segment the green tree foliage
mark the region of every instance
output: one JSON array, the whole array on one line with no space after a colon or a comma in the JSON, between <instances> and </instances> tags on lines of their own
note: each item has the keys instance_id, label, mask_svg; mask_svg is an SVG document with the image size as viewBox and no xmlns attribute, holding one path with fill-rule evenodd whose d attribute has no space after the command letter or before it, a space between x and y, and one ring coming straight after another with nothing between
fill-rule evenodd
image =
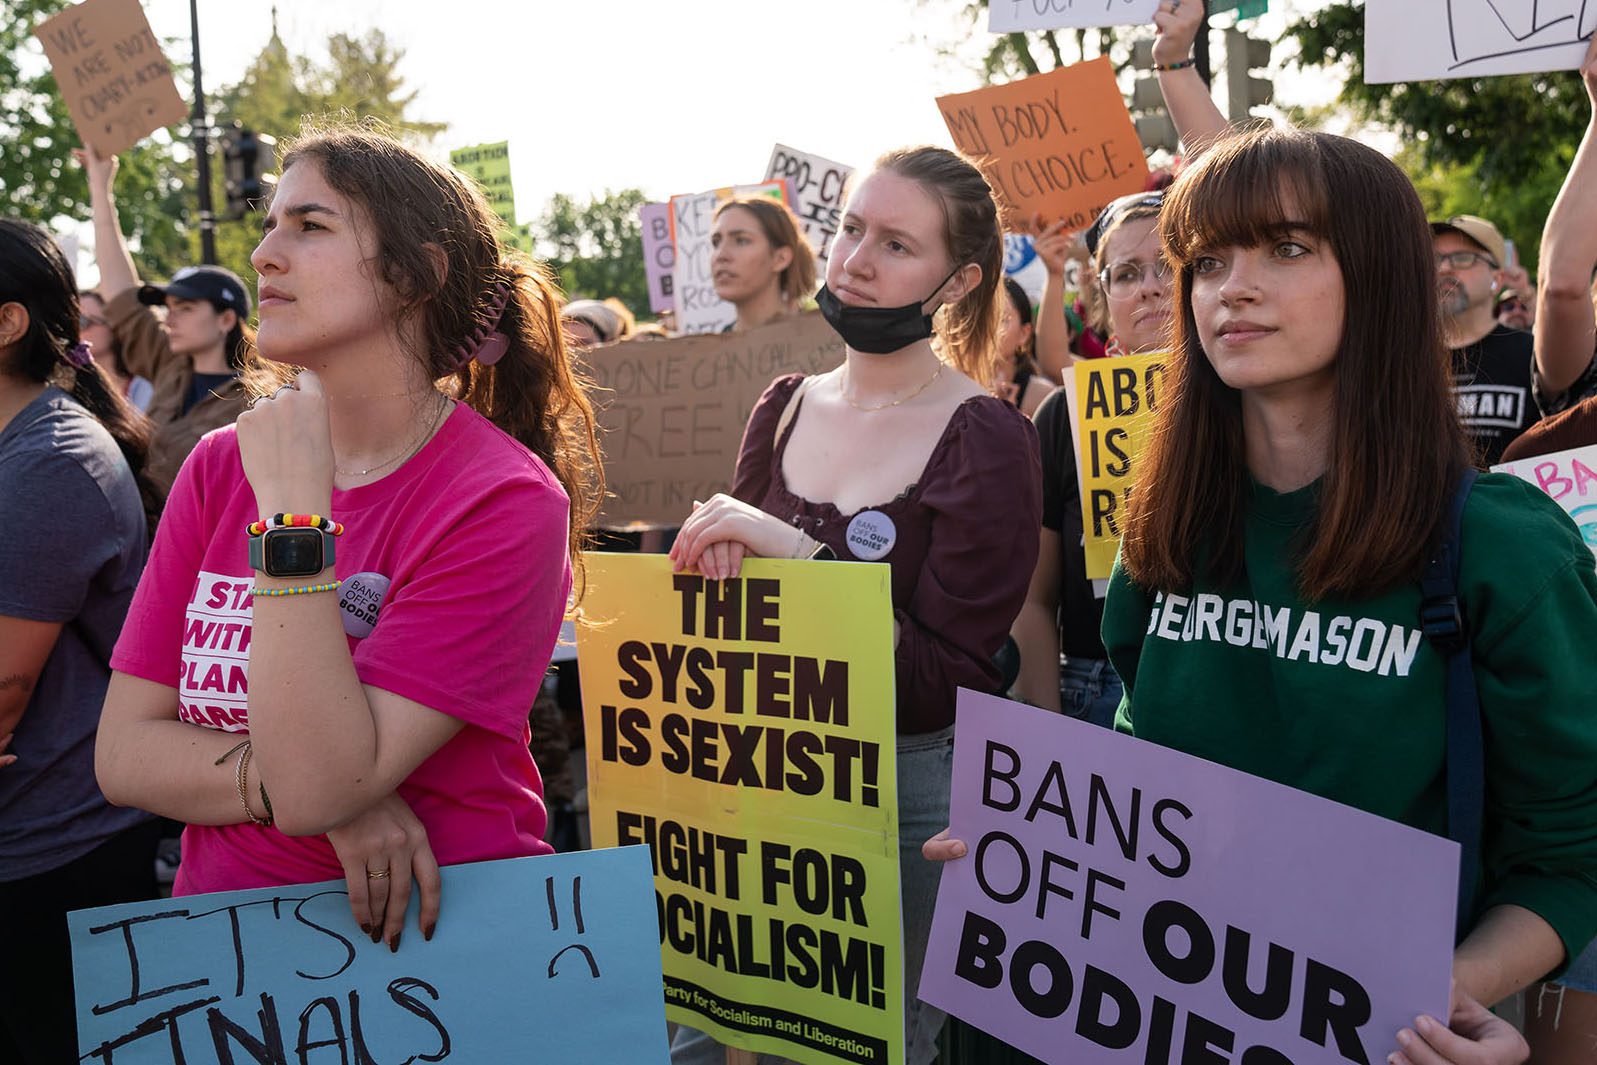
<instances>
[{"instance_id":1,"label":"green tree foliage","mask_svg":"<svg viewBox=\"0 0 1597 1065\"><path fill-rule=\"evenodd\" d=\"M632 188L618 191L606 190L602 195L583 201L565 194L554 195L544 213L529 228L536 249L559 275L563 286L571 298L618 298L640 317L649 315L648 292L642 245L642 229L638 210L648 199L640 189Z\"/></svg>"},{"instance_id":2,"label":"green tree foliage","mask_svg":"<svg viewBox=\"0 0 1597 1065\"><path fill-rule=\"evenodd\" d=\"M69 154L80 141L38 41L32 35L33 27L68 6L68 0L0 0L0 146L0 199L6 213L62 232L66 219L88 220L89 213L87 185L83 172ZM117 189L128 239L152 276L166 275L192 258L182 217L191 176L191 153L165 133L152 136L124 155Z\"/></svg>"},{"instance_id":3,"label":"green tree foliage","mask_svg":"<svg viewBox=\"0 0 1597 1065\"><path fill-rule=\"evenodd\" d=\"M81 143L32 28L69 5L70 0L0 0L0 150L0 198L6 212L62 231L90 220L87 183L70 150ZM297 133L303 116L329 113L354 118L375 117L409 139L424 141L445 129L445 124L420 121L412 113L416 92L407 92L397 69L404 55L377 29L360 36L334 34L324 63L289 55L276 33L239 81L207 96L213 125L220 127L235 121L281 138ZM120 219L142 276L158 280L199 259L195 158L184 127L156 133L122 155L115 188ZM258 215L217 223L218 259L248 280L254 277L247 258L260 237ZM162 42L185 96L189 96L188 71L176 61L187 54L187 40ZM220 214L224 205L220 146L212 146L213 203Z\"/></svg>"},{"instance_id":4,"label":"green tree foliage","mask_svg":"<svg viewBox=\"0 0 1597 1065\"><path fill-rule=\"evenodd\" d=\"M1525 250L1521 258L1532 265L1543 222L1589 119L1590 109L1579 76L1571 72L1379 85L1366 85L1363 78L1363 3L1344 0L1298 19L1287 32L1299 45L1298 65L1333 68L1347 74L1339 100L1361 118L1396 130L1408 145L1397 159L1409 170L1429 208L1438 214L1464 211L1490 217Z\"/></svg>"}]
</instances>

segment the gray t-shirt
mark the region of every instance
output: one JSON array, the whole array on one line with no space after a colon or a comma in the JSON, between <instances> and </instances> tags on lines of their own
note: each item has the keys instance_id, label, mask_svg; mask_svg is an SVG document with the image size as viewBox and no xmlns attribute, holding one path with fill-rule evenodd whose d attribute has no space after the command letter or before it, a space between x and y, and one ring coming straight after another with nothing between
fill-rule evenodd
<instances>
[{"instance_id":1,"label":"gray t-shirt","mask_svg":"<svg viewBox=\"0 0 1597 1065\"><path fill-rule=\"evenodd\" d=\"M63 391L49 387L0 431L0 504L7 517L0 541L0 616L63 623L59 636L32 693L10 749L19 761L0 771L0 883L52 871L90 851L110 837L151 817L147 812L110 807L97 785L94 770L94 739L110 676L109 659L143 568L147 540L143 508L135 479L111 435Z\"/></svg>"}]
</instances>

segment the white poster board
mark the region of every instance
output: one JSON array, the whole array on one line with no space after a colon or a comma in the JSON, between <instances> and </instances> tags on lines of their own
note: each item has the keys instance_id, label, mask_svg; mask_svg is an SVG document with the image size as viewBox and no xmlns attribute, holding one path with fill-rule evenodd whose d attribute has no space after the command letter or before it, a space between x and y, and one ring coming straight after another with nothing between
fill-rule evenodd
<instances>
[{"instance_id":1,"label":"white poster board","mask_svg":"<svg viewBox=\"0 0 1597 1065\"><path fill-rule=\"evenodd\" d=\"M837 162L778 143L774 148L766 172L766 181L787 181L790 185L792 201L790 206L803 227L803 234L816 254L819 274L824 277L826 260L839 223L845 183L854 168Z\"/></svg>"},{"instance_id":2,"label":"white poster board","mask_svg":"<svg viewBox=\"0 0 1597 1065\"><path fill-rule=\"evenodd\" d=\"M1597 554L1597 444L1566 451L1517 460L1492 467L1493 472L1508 473L1534 485L1546 493L1566 511L1577 526L1585 543Z\"/></svg>"},{"instance_id":3,"label":"white poster board","mask_svg":"<svg viewBox=\"0 0 1597 1065\"><path fill-rule=\"evenodd\" d=\"M1370 84L1515 74L1578 69L1587 48L1586 41L1597 27L1597 5L1585 0L1368 0L1365 9L1365 82Z\"/></svg>"},{"instance_id":4,"label":"white poster board","mask_svg":"<svg viewBox=\"0 0 1597 1065\"><path fill-rule=\"evenodd\" d=\"M1151 22L1158 7L1159 0L989 0L989 31L995 33L1068 28L1147 24Z\"/></svg>"}]
</instances>

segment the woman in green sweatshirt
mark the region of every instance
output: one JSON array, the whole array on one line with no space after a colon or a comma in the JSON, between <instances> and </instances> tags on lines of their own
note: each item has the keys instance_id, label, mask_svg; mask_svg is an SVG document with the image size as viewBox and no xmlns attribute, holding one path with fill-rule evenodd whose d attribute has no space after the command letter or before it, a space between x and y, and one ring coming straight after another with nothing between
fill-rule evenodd
<instances>
[{"instance_id":1,"label":"woman in green sweatshirt","mask_svg":"<svg viewBox=\"0 0 1597 1065\"><path fill-rule=\"evenodd\" d=\"M1433 252L1422 206L1403 172L1377 153L1347 139L1296 131L1267 131L1234 138L1209 150L1169 193L1160 226L1175 268L1175 340L1159 429L1145 456L1105 612L1104 643L1127 688L1118 723L1136 735L1440 834L1445 832L1445 659L1420 633L1420 576L1469 453L1455 416L1437 308ZM1597 639L1597 572L1572 522L1540 491L1504 475L1481 476L1463 515L1460 597L1471 638L1486 742L1486 809L1480 893L1470 929L1456 950L1454 1028L1400 1033L1406 1063L1522 1061L1523 1043L1481 1008L1564 966L1597 932L1597 679L1589 657Z\"/></svg>"},{"instance_id":2,"label":"woman in green sweatshirt","mask_svg":"<svg viewBox=\"0 0 1597 1065\"><path fill-rule=\"evenodd\" d=\"M1144 456L1102 622L1105 647L1126 688L1116 725L1141 737L1439 834L1446 834L1446 659L1421 633L1421 575L1470 454L1452 404L1427 218L1408 178L1383 156L1348 139L1296 131L1265 131L1232 137L1212 147L1169 189L1160 221L1165 252L1174 267L1174 333L1157 430ZM1597 932L1597 618L1597 575L1592 554L1562 509L1529 484L1490 473L1477 480L1463 514L1459 597L1470 638L1485 739L1485 818L1475 906L1454 956L1455 1004L1447 1027L1430 1021L1399 1033L1394 1065L1516 1065L1528 1051L1519 1034L1483 1008L1564 967ZM965 850L944 834L925 845L926 857L949 860Z\"/></svg>"}]
</instances>

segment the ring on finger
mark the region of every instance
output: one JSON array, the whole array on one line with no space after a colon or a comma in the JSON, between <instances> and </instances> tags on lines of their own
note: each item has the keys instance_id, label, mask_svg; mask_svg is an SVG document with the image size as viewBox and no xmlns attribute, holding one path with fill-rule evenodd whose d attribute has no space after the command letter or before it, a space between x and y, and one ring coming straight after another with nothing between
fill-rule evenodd
<instances>
[{"instance_id":1,"label":"ring on finger","mask_svg":"<svg viewBox=\"0 0 1597 1065\"><path fill-rule=\"evenodd\" d=\"M275 399L285 391L298 391L297 387L294 383L290 382L279 386L272 394L271 398Z\"/></svg>"},{"instance_id":2,"label":"ring on finger","mask_svg":"<svg viewBox=\"0 0 1597 1065\"><path fill-rule=\"evenodd\" d=\"M367 875L369 879L374 880L386 879L390 877L390 870L385 868L379 871L367 870Z\"/></svg>"}]
</instances>

